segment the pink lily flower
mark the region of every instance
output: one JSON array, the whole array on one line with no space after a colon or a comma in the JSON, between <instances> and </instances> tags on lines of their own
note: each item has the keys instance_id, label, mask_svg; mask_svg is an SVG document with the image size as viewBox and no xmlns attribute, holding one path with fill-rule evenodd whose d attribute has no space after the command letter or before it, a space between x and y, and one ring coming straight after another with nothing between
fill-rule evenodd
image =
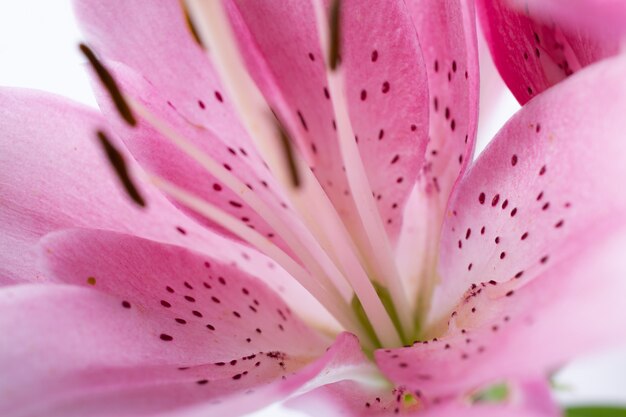
<instances>
[{"instance_id":1,"label":"pink lily flower","mask_svg":"<svg viewBox=\"0 0 626 417\"><path fill-rule=\"evenodd\" d=\"M562 77L548 77L544 60L508 68L502 75L524 105L473 163L477 119L478 81L475 16L473 2L388 1L383 7L359 0L343 0L337 21L321 2L186 2L186 17L178 2L75 1L86 38L102 60L83 47L107 88L94 75L102 115L41 93L5 89L0 92L0 118L3 132L0 276L1 340L0 414L8 416L53 416L240 415L287 398L289 406L326 415L382 416L402 413L423 416L558 416L561 412L551 399L546 376L574 356L625 342L626 316L620 307L626 286L626 195L621 179L626 177L624 56L588 65L615 52L607 43L587 46L594 57ZM493 34L509 17L498 2L482 1L480 10L497 63L511 54ZM495 404L483 399L500 382L508 387ZM529 26L518 27L519 39L527 39ZM531 80L534 98L521 96Z\"/></svg>"}]
</instances>

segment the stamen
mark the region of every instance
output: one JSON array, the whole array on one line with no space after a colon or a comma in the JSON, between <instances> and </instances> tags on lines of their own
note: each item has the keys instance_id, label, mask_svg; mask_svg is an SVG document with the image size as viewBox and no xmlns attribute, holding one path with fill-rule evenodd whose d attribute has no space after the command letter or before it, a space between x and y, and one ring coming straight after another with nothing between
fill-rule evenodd
<instances>
[{"instance_id":1,"label":"stamen","mask_svg":"<svg viewBox=\"0 0 626 417\"><path fill-rule=\"evenodd\" d=\"M124 120L131 126L136 126L136 121L119 88L114 78L102 63L98 59L91 49L86 44L80 43L79 48L88 60L95 71L98 77L108 92L112 99L116 108L123 120Z\"/></svg>"},{"instance_id":2,"label":"stamen","mask_svg":"<svg viewBox=\"0 0 626 417\"><path fill-rule=\"evenodd\" d=\"M334 0L330 6L329 15L329 31L330 37L328 59L328 64L331 71L334 71L338 66L340 58L340 0Z\"/></svg>"},{"instance_id":3,"label":"stamen","mask_svg":"<svg viewBox=\"0 0 626 417\"><path fill-rule=\"evenodd\" d=\"M283 145L283 149L285 157L288 166L291 179L291 183L294 188L299 188L301 184L300 182L300 178L291 139L289 136L287 131L283 124L281 123L279 118L274 114L276 122L278 133L281 139L281 144Z\"/></svg>"},{"instance_id":4,"label":"stamen","mask_svg":"<svg viewBox=\"0 0 626 417\"><path fill-rule=\"evenodd\" d=\"M108 159L118 178L122 184L127 194L132 200L134 202L141 207L145 207L146 205L145 201L134 184L127 169L124 157L111 143L103 131L97 131L97 135Z\"/></svg>"},{"instance_id":5,"label":"stamen","mask_svg":"<svg viewBox=\"0 0 626 417\"><path fill-rule=\"evenodd\" d=\"M345 94L344 78L341 73L341 69L336 68L327 72L328 86L334 111L341 152L352 197L354 201L368 240L365 248L360 246L364 260L373 260L372 268L374 275L388 285L401 323L404 334L408 337L412 332L412 319L406 292L403 287L388 237L373 196L357 144L354 140L354 134L351 124ZM332 34L333 29L326 26L326 22L323 1L315 0L314 5L319 34L322 48L332 48L332 42L325 42ZM337 6L339 1L334 1Z\"/></svg>"},{"instance_id":6,"label":"stamen","mask_svg":"<svg viewBox=\"0 0 626 417\"><path fill-rule=\"evenodd\" d=\"M195 27L185 3L185 0L179 0L184 16L187 27L194 40L201 48L205 49L205 48L201 40Z\"/></svg>"},{"instance_id":7,"label":"stamen","mask_svg":"<svg viewBox=\"0 0 626 417\"><path fill-rule=\"evenodd\" d=\"M311 272L327 287L345 288L344 279L323 250L317 246L317 242L313 241L306 245L299 238L281 219L275 212L260 199L243 183L229 171L176 132L162 121L159 120L140 104L132 99L128 99L133 109L164 137L172 142L176 147L195 160L212 175L233 191L240 195L241 199L246 203L266 221L289 246Z\"/></svg>"}]
</instances>

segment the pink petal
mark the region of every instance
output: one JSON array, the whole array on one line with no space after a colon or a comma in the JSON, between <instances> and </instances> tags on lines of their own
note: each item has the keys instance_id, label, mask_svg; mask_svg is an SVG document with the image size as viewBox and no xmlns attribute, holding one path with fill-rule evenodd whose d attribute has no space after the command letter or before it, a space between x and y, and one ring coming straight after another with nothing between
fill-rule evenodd
<instances>
[{"instance_id":1,"label":"pink petal","mask_svg":"<svg viewBox=\"0 0 626 417\"><path fill-rule=\"evenodd\" d=\"M477 42L473 2L453 0L435 1L410 0L408 4L416 27L422 48L428 76L428 86L430 94L430 121L429 142L426 154L426 161L422 174L422 192L439 200L439 204L445 205L454 184L472 158L478 118L478 93L479 83Z\"/></svg>"},{"instance_id":2,"label":"pink petal","mask_svg":"<svg viewBox=\"0 0 626 417\"><path fill-rule=\"evenodd\" d=\"M417 344L410 348L377 352L377 360L382 370L397 384L403 384L433 396L452 394L478 388L487 384L509 379L546 376L575 356L611 346L622 346L626 341L626 315L621 307L626 286L626 262L623 255L626 242L626 231L622 216L621 221L610 225L609 229L621 223L620 227L607 231L605 227L595 232L590 231L586 237L590 246L586 251L572 251L571 256L555 261L536 279L520 288L518 279L495 286L487 285L459 303L447 333L437 339Z\"/></svg>"},{"instance_id":3,"label":"pink petal","mask_svg":"<svg viewBox=\"0 0 626 417\"><path fill-rule=\"evenodd\" d=\"M468 163L472 160L476 135L479 85L477 44L473 3L462 1L428 1L412 0L407 3L418 33L427 70L430 96L430 114L429 141L426 152L426 161L421 171L418 186L413 190L405 211L402 233L399 240L397 257L401 270L406 273L405 287L410 289L423 284L418 277L436 255L427 251L439 237L443 210L455 183L465 170Z\"/></svg>"},{"instance_id":4,"label":"pink petal","mask_svg":"<svg viewBox=\"0 0 626 417\"><path fill-rule=\"evenodd\" d=\"M517 383L516 389L513 393L517 400L524 404L524 408L539 415L562 417L561 407L556 402L552 393L553 389L552 381L543 378L533 379L523 380Z\"/></svg>"},{"instance_id":5,"label":"pink petal","mask_svg":"<svg viewBox=\"0 0 626 417\"><path fill-rule=\"evenodd\" d=\"M293 311L297 315L313 326L329 333L336 333L342 330L334 317L304 288L287 272L273 260L253 249L244 247L228 239L223 239L217 244L206 244L191 248L213 257L220 257L223 261L236 266L243 271L260 279L282 298Z\"/></svg>"},{"instance_id":6,"label":"pink petal","mask_svg":"<svg viewBox=\"0 0 626 417\"><path fill-rule=\"evenodd\" d=\"M411 415L429 417L483 417L560 417L561 412L550 396L550 387L544 382L523 383L515 389L510 399L500 404L472 404L459 398L442 402L431 402L409 390L401 388L389 389L376 388L371 385L349 380L322 386L311 392L288 401L286 405L304 413L331 417L338 416L352 416L356 417L377 416ZM405 395L411 395L411 399L407 401Z\"/></svg>"},{"instance_id":7,"label":"pink petal","mask_svg":"<svg viewBox=\"0 0 626 417\"><path fill-rule=\"evenodd\" d=\"M182 338L164 343L155 327L162 318L133 304L127 309L122 307L120 299L96 291L69 286L42 286L23 285L3 289L0 293L0 304L5 314L0 319L0 329L11 337L2 339L0 358L5 376L0 382L0 411L6 416L86 416L194 415L240 415L286 397L305 383L316 383L320 375L346 362L346 358L360 354L354 336L342 334L326 353L319 351L319 359L296 347L288 351L287 359L278 359L274 351L257 352L251 345L248 351L217 352L211 348L219 344L219 340L209 340L198 346L180 343ZM217 360L236 357L237 364L216 365ZM291 349L293 343L286 347L277 342L274 347Z\"/></svg>"},{"instance_id":8,"label":"pink petal","mask_svg":"<svg viewBox=\"0 0 626 417\"><path fill-rule=\"evenodd\" d=\"M60 98L32 91L4 89L0 91L0 122L2 129L0 161L2 206L0 210L1 237L0 276L10 280L45 279L34 268L34 245L41 236L53 230L70 227L90 227L129 232L154 239L182 244L201 246L201 242L219 239L208 235L182 215L157 192L134 177L147 202L147 208L142 210L133 204L122 190L97 142L96 130L108 127L103 119L93 111ZM138 169L120 145L132 173ZM189 235L183 237L177 228L183 228Z\"/></svg>"},{"instance_id":9,"label":"pink petal","mask_svg":"<svg viewBox=\"0 0 626 417\"><path fill-rule=\"evenodd\" d=\"M397 352L379 354L378 359L383 370L398 384L407 383L435 394L452 392L510 376L551 370L575 354L622 340L624 335L618 329L625 328L626 316L617 309L624 282L621 277L626 266L623 261L620 232L626 209L626 195L620 181L606 180L626 177L626 164L622 160L626 152L622 134L626 127L623 111L626 106L626 90L621 82L626 60L615 58L589 68L530 102L504 127L467 175L452 198L443 232L439 271L442 281L436 293L428 334L439 336L439 340ZM445 328L449 318L454 318L447 334Z\"/></svg>"},{"instance_id":10,"label":"pink petal","mask_svg":"<svg viewBox=\"0 0 626 417\"><path fill-rule=\"evenodd\" d=\"M423 47L418 39L415 22L412 21L410 11L403 1L380 3L379 8L364 0L342 1L342 28L343 34L341 55L346 77L346 88L353 130L356 135L370 185L377 201L380 215L392 240L396 238L402 223L403 207L423 165L428 136L428 97L429 87L423 54Z\"/></svg>"},{"instance_id":11,"label":"pink petal","mask_svg":"<svg viewBox=\"0 0 626 417\"><path fill-rule=\"evenodd\" d=\"M427 88L420 48L410 16L401 1L386 2L385 7L374 7L366 2L354 0L342 3L342 63L347 79L347 95L352 125L358 141L367 174L382 217L391 236L395 238L401 224L402 207L421 167L426 140ZM307 155L316 175L343 217L354 226L356 209L350 198L335 130L335 122L326 84L325 59L321 53L312 5L308 2L235 2L231 8L231 14L246 58L260 87L270 102L299 134L301 151Z\"/></svg>"},{"instance_id":12,"label":"pink petal","mask_svg":"<svg viewBox=\"0 0 626 417\"><path fill-rule=\"evenodd\" d=\"M617 53L619 45L618 41L610 38L601 41L592 39L582 31L575 29L567 29L540 18L535 7L525 5L522 12L517 10L503 0L480 0L478 4L482 25L497 66L506 83L520 103L524 104L534 96L591 63Z\"/></svg>"},{"instance_id":13,"label":"pink petal","mask_svg":"<svg viewBox=\"0 0 626 417\"><path fill-rule=\"evenodd\" d=\"M218 258L199 254L177 246L171 246L117 233L77 229L52 233L41 241L42 270L46 271L58 281L95 288L129 302L142 310L158 316L161 320L159 332L168 334L183 344L193 341L194 346L206 344L205 339L209 334L211 339L220 338L220 346L212 348L212 354L249 350L249 345L264 351L297 335L306 340L313 350L319 347L313 333L296 320L276 295L261 283L236 267L224 263ZM187 323L180 323L174 318L182 318ZM296 350L298 343L293 345Z\"/></svg>"},{"instance_id":14,"label":"pink petal","mask_svg":"<svg viewBox=\"0 0 626 417\"><path fill-rule=\"evenodd\" d=\"M54 233L42 240L43 267L58 280L86 287L48 286L20 286L3 290L1 300L3 314L0 323L3 333L12 337L3 339L0 356L8 385L0 386L0 391L12 393L0 406L3 411L27 409L27 401L33 415L46 411L46 415L143 415L189 405L223 400L234 394L245 395L246 401L227 407L244 412L285 396L306 382L313 382L322 371L331 372L332 368L360 363L362 357L358 343L352 335L342 335L324 357L327 341L302 323L276 295L258 280L232 267L184 249L108 232L78 230ZM278 378L279 382L253 395L246 393L272 382Z\"/></svg>"},{"instance_id":15,"label":"pink petal","mask_svg":"<svg viewBox=\"0 0 626 417\"><path fill-rule=\"evenodd\" d=\"M345 378L347 374L358 373L365 369L371 368L372 364L363 354L356 337L349 333L344 332L339 335L333 344L327 349L326 353L314 362L306 366L286 380L269 385L267 388L258 390L251 394L246 393L241 402L228 401L220 408L210 405L191 408L189 413L180 413L185 416L202 417L207 416L207 411L213 411L217 410L228 415L233 415L243 411L247 411L251 409L249 402L258 402L262 404L267 404L269 399L283 400L298 396L302 392L307 392Z\"/></svg>"},{"instance_id":16,"label":"pink petal","mask_svg":"<svg viewBox=\"0 0 626 417\"><path fill-rule=\"evenodd\" d=\"M529 3L535 7L539 12L544 13L547 18L551 18L567 26L576 28L581 27L587 29L597 36L602 37L606 36L617 37L621 36L625 33L626 27L626 6L622 0L571 0L566 2L551 0L530 0Z\"/></svg>"},{"instance_id":17,"label":"pink petal","mask_svg":"<svg viewBox=\"0 0 626 417\"><path fill-rule=\"evenodd\" d=\"M451 200L443 227L439 271L441 281L431 318L436 320L450 311L471 285L492 280L499 282L518 276L522 280L532 279L573 248L577 250L585 249L587 242L585 236L590 227L616 215L626 207L626 195L620 181L606 180L626 177L626 146L621 138L626 126L623 112L626 107L626 89L621 81L626 62L622 59L614 59L591 67L549 93L529 103L506 124L469 172Z\"/></svg>"}]
</instances>

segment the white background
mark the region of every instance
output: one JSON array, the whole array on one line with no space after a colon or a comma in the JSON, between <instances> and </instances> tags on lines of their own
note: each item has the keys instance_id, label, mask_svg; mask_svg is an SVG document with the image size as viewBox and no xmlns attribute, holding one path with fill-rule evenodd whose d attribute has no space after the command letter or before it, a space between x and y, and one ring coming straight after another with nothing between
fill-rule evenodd
<instances>
[{"instance_id":1,"label":"white background","mask_svg":"<svg viewBox=\"0 0 626 417\"><path fill-rule=\"evenodd\" d=\"M76 50L81 37L73 17L69 0L0 0L0 85L34 88L60 94L94 107L95 103L83 66L83 60ZM558 398L566 402L626 403L626 351L620 350L579 360L560 372L556 382L565 387L557 393ZM494 106L489 106L490 114L482 114L479 144L481 149L518 106L509 94L501 96ZM300 416L301 414L284 410L275 406L254 415L258 416Z\"/></svg>"}]
</instances>

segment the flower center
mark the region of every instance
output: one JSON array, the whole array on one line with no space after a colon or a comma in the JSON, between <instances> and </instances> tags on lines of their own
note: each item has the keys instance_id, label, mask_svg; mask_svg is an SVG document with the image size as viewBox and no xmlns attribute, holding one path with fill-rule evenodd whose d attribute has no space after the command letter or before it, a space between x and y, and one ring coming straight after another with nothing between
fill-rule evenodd
<instances>
[{"instance_id":1,"label":"flower center","mask_svg":"<svg viewBox=\"0 0 626 417\"><path fill-rule=\"evenodd\" d=\"M314 0L314 4L320 44L327 57L326 74L328 87L327 92L332 105L345 176L359 221L346 223L325 192L295 143L294 133L282 119L282 115L271 108L248 73L222 2L187 0L185 13L194 38L206 48L231 101L259 154L282 189L303 226L304 232L297 232L257 194L228 169L198 148L135 100L120 93L111 77L93 55L88 56L126 121L130 111L137 114L181 150L194 159L209 173L234 192L267 223L289 248L289 254L263 235L218 207L156 175L148 174L152 183L179 202L223 227L276 261L333 315L343 328L356 334L367 352L380 347L395 347L410 344L417 336L419 324L417 319L428 307L430 288L415 307L411 303L372 192L351 124L345 90L345 79L340 60L340 7L336 0L327 11L322 0ZM429 260L427 270L432 270L433 261Z\"/></svg>"}]
</instances>

